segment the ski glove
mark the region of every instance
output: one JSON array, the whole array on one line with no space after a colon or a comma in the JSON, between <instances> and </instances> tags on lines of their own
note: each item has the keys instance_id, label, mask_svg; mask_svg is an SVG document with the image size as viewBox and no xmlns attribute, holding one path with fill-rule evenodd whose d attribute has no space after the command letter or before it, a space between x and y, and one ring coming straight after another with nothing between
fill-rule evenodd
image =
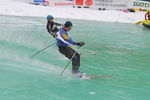
<instances>
[{"instance_id":1,"label":"ski glove","mask_svg":"<svg viewBox=\"0 0 150 100\"><path fill-rule=\"evenodd\" d=\"M78 42L77 44L78 46L82 46L86 44L83 42Z\"/></svg>"}]
</instances>

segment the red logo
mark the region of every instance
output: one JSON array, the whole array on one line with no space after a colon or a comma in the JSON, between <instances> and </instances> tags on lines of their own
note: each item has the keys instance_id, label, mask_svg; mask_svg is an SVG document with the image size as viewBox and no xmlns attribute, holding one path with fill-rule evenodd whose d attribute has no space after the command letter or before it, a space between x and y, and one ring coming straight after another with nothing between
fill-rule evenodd
<instances>
[{"instance_id":1,"label":"red logo","mask_svg":"<svg viewBox=\"0 0 150 100\"><path fill-rule=\"evenodd\" d=\"M83 0L76 0L76 5L83 5Z\"/></svg>"},{"instance_id":2,"label":"red logo","mask_svg":"<svg viewBox=\"0 0 150 100\"><path fill-rule=\"evenodd\" d=\"M93 0L86 0L85 3L86 6L91 6L93 4Z\"/></svg>"}]
</instances>

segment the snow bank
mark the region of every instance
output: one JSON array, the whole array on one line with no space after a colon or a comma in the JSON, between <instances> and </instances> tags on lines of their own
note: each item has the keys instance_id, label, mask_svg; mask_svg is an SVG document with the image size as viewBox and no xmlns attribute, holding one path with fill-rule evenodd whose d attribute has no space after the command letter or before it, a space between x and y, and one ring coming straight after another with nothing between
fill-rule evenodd
<instances>
[{"instance_id":1,"label":"snow bank","mask_svg":"<svg viewBox=\"0 0 150 100\"><path fill-rule=\"evenodd\" d=\"M49 6L33 5L26 2L30 2L33 0L0 0L0 14L3 15L7 15L24 16L30 16L45 17L49 14L53 15L56 18L66 18L77 19L88 20L103 21L112 22L129 23L134 23L139 21L144 20L144 14L146 13L142 12L130 13L126 13L119 11L107 11L109 10L103 11L95 10L80 8L61 7L51 7Z\"/></svg>"}]
</instances>

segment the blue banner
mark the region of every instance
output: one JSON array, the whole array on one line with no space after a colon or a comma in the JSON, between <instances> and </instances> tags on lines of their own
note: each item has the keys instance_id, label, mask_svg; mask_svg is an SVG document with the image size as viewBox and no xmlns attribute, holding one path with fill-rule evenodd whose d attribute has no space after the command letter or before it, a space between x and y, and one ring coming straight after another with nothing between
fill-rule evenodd
<instances>
[{"instance_id":1,"label":"blue banner","mask_svg":"<svg viewBox=\"0 0 150 100\"><path fill-rule=\"evenodd\" d=\"M42 6L45 2L45 0L34 0L34 3L37 4L42 4Z\"/></svg>"}]
</instances>

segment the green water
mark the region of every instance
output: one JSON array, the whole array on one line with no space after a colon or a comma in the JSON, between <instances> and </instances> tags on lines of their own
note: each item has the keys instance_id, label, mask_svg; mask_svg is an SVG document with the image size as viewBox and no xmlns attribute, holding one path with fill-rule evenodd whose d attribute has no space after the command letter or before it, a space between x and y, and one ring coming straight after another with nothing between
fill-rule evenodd
<instances>
[{"instance_id":1,"label":"green water","mask_svg":"<svg viewBox=\"0 0 150 100\"><path fill-rule=\"evenodd\" d=\"M130 24L110 23L91 21L72 20L74 27L70 33L70 36L76 41L84 41L86 45L80 49L81 57L81 65L80 70L91 75L105 75L112 74L113 76L109 78L104 79L88 80L82 80L73 78L70 73L71 67L70 64L60 79L58 76L61 72L68 61L64 56L59 53L56 46L53 46L31 59L30 56L39 50L47 46L55 41L47 32L45 28L46 22L45 18L31 17L24 17L4 16L0 15L0 82L0 100L149 100L150 96L150 39L150 29L145 28L141 25L138 26ZM66 21L63 19L56 19L57 22L63 23Z\"/></svg>"}]
</instances>

